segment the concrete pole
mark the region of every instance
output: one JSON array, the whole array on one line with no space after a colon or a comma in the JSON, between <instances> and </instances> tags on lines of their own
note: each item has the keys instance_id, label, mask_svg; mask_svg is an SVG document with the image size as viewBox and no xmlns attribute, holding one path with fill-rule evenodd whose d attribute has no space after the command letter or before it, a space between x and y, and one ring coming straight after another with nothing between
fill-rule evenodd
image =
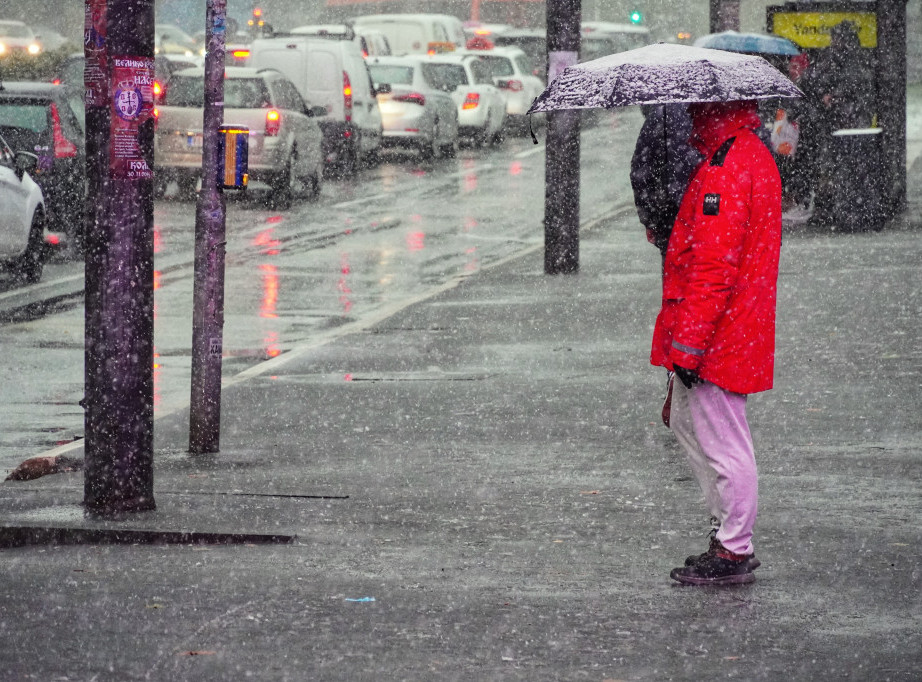
<instances>
[{"instance_id":1,"label":"concrete pole","mask_svg":"<svg viewBox=\"0 0 922 682\"><path fill-rule=\"evenodd\" d=\"M740 0L709 0L709 33L716 33L731 30L740 31Z\"/></svg>"},{"instance_id":2,"label":"concrete pole","mask_svg":"<svg viewBox=\"0 0 922 682\"><path fill-rule=\"evenodd\" d=\"M545 196L545 248L544 265L546 274L576 273L579 269L579 210L580 176L580 111L567 110L547 113ZM580 48L581 0L547 0L548 83L567 67L577 63Z\"/></svg>"},{"instance_id":3,"label":"concrete pole","mask_svg":"<svg viewBox=\"0 0 922 682\"><path fill-rule=\"evenodd\" d=\"M198 199L195 226L193 313L193 332L189 450L192 455L219 452L220 434L222 353L223 347L226 203L220 181L219 132L223 120L226 0L208 0L206 10L205 94L204 98L202 184Z\"/></svg>"},{"instance_id":4,"label":"concrete pole","mask_svg":"<svg viewBox=\"0 0 922 682\"><path fill-rule=\"evenodd\" d=\"M906 33L906 0L877 0L878 48L877 83L879 121L882 131L881 165L885 177L882 187L890 218L900 213L906 208Z\"/></svg>"},{"instance_id":5,"label":"concrete pole","mask_svg":"<svg viewBox=\"0 0 922 682\"><path fill-rule=\"evenodd\" d=\"M88 196L85 209L85 448L84 505L89 514L107 515L155 509L153 482L153 172L153 113L154 0L86 0L85 55Z\"/></svg>"}]
</instances>

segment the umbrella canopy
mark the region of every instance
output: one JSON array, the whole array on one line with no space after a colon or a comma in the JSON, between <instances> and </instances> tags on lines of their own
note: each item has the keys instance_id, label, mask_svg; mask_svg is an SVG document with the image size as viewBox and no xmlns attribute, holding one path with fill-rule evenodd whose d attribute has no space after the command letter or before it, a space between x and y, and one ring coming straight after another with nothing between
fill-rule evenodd
<instances>
[{"instance_id":1,"label":"umbrella canopy","mask_svg":"<svg viewBox=\"0 0 922 682\"><path fill-rule=\"evenodd\" d=\"M568 109L607 108L630 105L688 102L713 102L802 96L802 92L786 77L762 57L674 44L659 43L611 55L568 67L535 99L528 113Z\"/></svg>"},{"instance_id":2,"label":"umbrella canopy","mask_svg":"<svg viewBox=\"0 0 922 682\"><path fill-rule=\"evenodd\" d=\"M699 38L694 42L694 46L698 47L723 50L741 53L792 56L800 54L801 50L791 41L783 37L757 33L741 33L730 30L724 32L705 35Z\"/></svg>"}]
</instances>

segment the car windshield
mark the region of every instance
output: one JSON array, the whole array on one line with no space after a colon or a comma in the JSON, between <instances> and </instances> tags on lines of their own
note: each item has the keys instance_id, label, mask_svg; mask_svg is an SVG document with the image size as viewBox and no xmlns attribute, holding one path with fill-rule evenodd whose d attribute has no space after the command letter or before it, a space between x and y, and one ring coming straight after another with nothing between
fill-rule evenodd
<instances>
[{"instance_id":1,"label":"car windshield","mask_svg":"<svg viewBox=\"0 0 922 682\"><path fill-rule=\"evenodd\" d=\"M374 82L379 83L410 85L413 83L413 67L409 66L378 64L369 65L369 71Z\"/></svg>"},{"instance_id":2,"label":"car windshield","mask_svg":"<svg viewBox=\"0 0 922 682\"><path fill-rule=\"evenodd\" d=\"M229 109L239 109L262 108L271 106L269 94L262 79L256 78L227 78L224 82L224 108ZM163 98L163 105L182 107L204 107L204 76L174 76L169 82Z\"/></svg>"},{"instance_id":3,"label":"car windshield","mask_svg":"<svg viewBox=\"0 0 922 682\"><path fill-rule=\"evenodd\" d=\"M19 38L28 38L32 37L31 31L27 26L16 24L6 24L0 23L0 35L8 37Z\"/></svg>"},{"instance_id":4,"label":"car windshield","mask_svg":"<svg viewBox=\"0 0 922 682\"><path fill-rule=\"evenodd\" d=\"M515 73L511 60L505 57L485 56L481 58L487 65L493 77L502 77L515 75Z\"/></svg>"},{"instance_id":5,"label":"car windshield","mask_svg":"<svg viewBox=\"0 0 922 682\"><path fill-rule=\"evenodd\" d=\"M435 88L449 92L453 91L460 86L469 84L467 74L463 66L459 64L439 63L423 64L423 74L428 82Z\"/></svg>"}]
</instances>

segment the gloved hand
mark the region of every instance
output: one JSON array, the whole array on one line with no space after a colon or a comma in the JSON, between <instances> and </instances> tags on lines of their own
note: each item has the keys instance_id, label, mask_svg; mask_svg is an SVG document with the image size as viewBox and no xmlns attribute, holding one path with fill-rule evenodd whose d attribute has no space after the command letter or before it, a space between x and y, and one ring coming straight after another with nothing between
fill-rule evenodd
<instances>
[{"instance_id":1,"label":"gloved hand","mask_svg":"<svg viewBox=\"0 0 922 682\"><path fill-rule=\"evenodd\" d=\"M701 381L701 380L696 371L684 368L674 364L674 370L675 374L686 388L691 389L692 385Z\"/></svg>"}]
</instances>

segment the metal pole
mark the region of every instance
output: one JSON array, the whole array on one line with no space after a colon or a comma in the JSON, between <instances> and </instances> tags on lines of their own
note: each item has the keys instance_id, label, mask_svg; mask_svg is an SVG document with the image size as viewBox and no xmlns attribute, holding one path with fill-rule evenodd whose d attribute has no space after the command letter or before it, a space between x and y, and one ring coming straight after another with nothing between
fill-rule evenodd
<instances>
[{"instance_id":1,"label":"metal pole","mask_svg":"<svg viewBox=\"0 0 922 682\"><path fill-rule=\"evenodd\" d=\"M154 509L153 482L153 172L153 110L154 0L86 0L85 53L88 194L85 209L85 456L84 503L87 513L105 515Z\"/></svg>"},{"instance_id":2,"label":"metal pole","mask_svg":"<svg viewBox=\"0 0 922 682\"><path fill-rule=\"evenodd\" d=\"M208 0L206 10L205 94L204 98L202 184L197 203L195 234L193 311L193 332L189 450L192 455L219 452L220 433L221 385L224 310L225 228L226 204L220 184L219 133L223 118L226 0Z\"/></svg>"},{"instance_id":3,"label":"metal pole","mask_svg":"<svg viewBox=\"0 0 922 682\"><path fill-rule=\"evenodd\" d=\"M546 274L576 273L579 268L580 125L579 110L551 112L547 114L545 195L545 246L544 265ZM580 46L581 0L547 0L548 83L567 67L577 63Z\"/></svg>"}]
</instances>

